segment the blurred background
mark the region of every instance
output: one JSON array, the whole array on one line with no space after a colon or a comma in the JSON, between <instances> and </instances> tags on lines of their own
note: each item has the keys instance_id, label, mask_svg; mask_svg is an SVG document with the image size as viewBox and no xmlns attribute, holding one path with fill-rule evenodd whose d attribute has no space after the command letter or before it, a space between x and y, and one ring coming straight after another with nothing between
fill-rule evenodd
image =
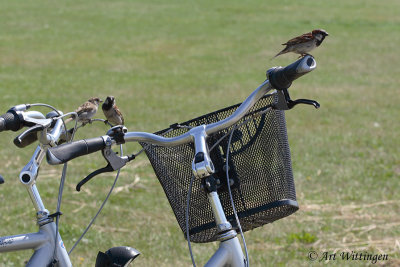
<instances>
[{"instance_id":1,"label":"blurred background","mask_svg":"<svg viewBox=\"0 0 400 267\"><path fill-rule=\"evenodd\" d=\"M251 266L318 266L324 262L310 262L307 257L310 250L320 253L350 251L388 254L390 260L377 263L395 266L400 265L400 201L398 197L400 168L399 108L400 16L400 2L395 0L311 1L272 0L268 1L98 1L2 1L0 5L0 105L2 113L19 103L48 103L65 112L73 111L90 97L115 96L129 130L154 132L212 111L241 102L265 79L265 71L270 67L287 65L297 59L297 54L287 54L271 60L287 40L317 28L325 29L329 34L322 45L312 52L317 61L317 69L294 83L290 90L292 98L308 98L318 100L322 106L319 110L301 105L286 113L295 182L300 210L291 216L246 233ZM115 191L95 224L71 256L74 266L93 266L98 251L121 245L133 246L143 254L134 261L140 266L187 266L191 264L186 242L147 158L143 154L123 169ZM21 150L13 145L14 132L1 132L0 174L7 180L0 188L0 236L37 231L33 207L25 190L18 180L18 174L33 153L35 144ZM100 205L113 182L114 173L101 176L91 182L79 193L74 190L76 183L92 171L106 165L99 153L70 163L63 199L60 229L67 249L72 246ZM43 164L38 180L38 187L50 213L56 210L58 188L62 167ZM0 254L0 266L21 266L30 257L31 251ZM202 266L216 248L216 244L193 244L196 262ZM105 134L107 126L97 123L81 129L75 138L81 139ZM138 145L130 144L124 147L126 154L139 150ZM372 263L357 261L340 261L341 266Z\"/></svg>"}]
</instances>

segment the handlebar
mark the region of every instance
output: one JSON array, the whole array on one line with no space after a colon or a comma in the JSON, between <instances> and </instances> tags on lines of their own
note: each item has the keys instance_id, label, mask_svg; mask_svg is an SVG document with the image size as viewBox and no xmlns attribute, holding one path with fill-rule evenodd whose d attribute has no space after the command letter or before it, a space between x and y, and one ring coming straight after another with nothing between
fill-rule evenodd
<instances>
[{"instance_id":1,"label":"handlebar","mask_svg":"<svg viewBox=\"0 0 400 267\"><path fill-rule=\"evenodd\" d=\"M6 130L18 131L19 130L23 127L22 119L18 113L14 110L9 110L8 112L0 116L0 132Z\"/></svg>"},{"instance_id":2,"label":"handlebar","mask_svg":"<svg viewBox=\"0 0 400 267\"><path fill-rule=\"evenodd\" d=\"M17 136L14 140L14 144L19 147L22 148L38 140L38 132L42 131L44 133L40 135L40 142L46 145L55 146L63 132L63 122L61 118L56 116L63 113L57 112L51 112L45 117L41 112L35 111L25 111L33 105L27 104L22 104L13 107L4 114L0 116L0 132L8 130L17 131L25 127L29 127L29 128ZM48 128L51 128L51 133L46 132ZM35 105L41 105L40 103Z\"/></svg>"},{"instance_id":3,"label":"handlebar","mask_svg":"<svg viewBox=\"0 0 400 267\"><path fill-rule=\"evenodd\" d=\"M267 71L267 75L269 78L272 87L278 90L286 89L290 87L292 82L298 78L311 71L316 68L316 61L312 56L308 55L283 68L281 67L274 68Z\"/></svg>"},{"instance_id":4,"label":"handlebar","mask_svg":"<svg viewBox=\"0 0 400 267\"><path fill-rule=\"evenodd\" d=\"M70 143L66 143L48 150L46 157L49 164L53 165L65 163L77 157L85 155L101 150L105 147L107 136L104 137L97 137L89 139L84 139Z\"/></svg>"},{"instance_id":5,"label":"handlebar","mask_svg":"<svg viewBox=\"0 0 400 267\"><path fill-rule=\"evenodd\" d=\"M208 135L230 127L242 118L253 107L255 103L272 89L282 90L288 88L294 80L316 68L316 62L312 56L307 55L288 66L284 68L280 67L271 68L267 73L268 79L263 82L236 110L232 115L220 121L211 124L205 125L205 134ZM54 165L64 163L72 159L104 149L108 137L114 145L118 142L108 136L98 137L74 142L47 149L47 160L49 164ZM168 138L145 132L126 132L123 137L123 142L143 142L163 146L175 146L192 142L194 138L195 131L194 128L179 136Z\"/></svg>"}]
</instances>

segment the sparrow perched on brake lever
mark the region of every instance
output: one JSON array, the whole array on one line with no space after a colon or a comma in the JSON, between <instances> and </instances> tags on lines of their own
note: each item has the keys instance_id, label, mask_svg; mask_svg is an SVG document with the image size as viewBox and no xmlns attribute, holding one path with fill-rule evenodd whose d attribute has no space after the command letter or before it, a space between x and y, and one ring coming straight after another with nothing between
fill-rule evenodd
<instances>
[{"instance_id":1,"label":"sparrow perched on brake lever","mask_svg":"<svg viewBox=\"0 0 400 267\"><path fill-rule=\"evenodd\" d=\"M274 56L276 57L283 54L290 52L294 52L295 53L300 54L300 57L307 55L310 51L319 46L320 46L323 41L324 41L325 37L329 35L325 30L320 29L316 29L311 32L303 34L303 35L291 39L282 45L286 45L286 47L276 55Z\"/></svg>"},{"instance_id":2,"label":"sparrow perched on brake lever","mask_svg":"<svg viewBox=\"0 0 400 267\"><path fill-rule=\"evenodd\" d=\"M78 117L77 121L82 123L82 125L84 125L90 122L91 122L91 118L95 115L98 109L99 103L103 102L102 101L101 99L96 97L92 97L87 101L76 109L75 111L78 115ZM73 119L70 119L72 118L66 120L66 123Z\"/></svg>"},{"instance_id":3,"label":"sparrow perched on brake lever","mask_svg":"<svg viewBox=\"0 0 400 267\"><path fill-rule=\"evenodd\" d=\"M102 105L102 109L105 116L107 120L106 123L108 122L112 124L113 126L118 125L124 125L124 119L122 114L120 110L116 104L115 97L113 96L107 96L107 97L103 104Z\"/></svg>"}]
</instances>

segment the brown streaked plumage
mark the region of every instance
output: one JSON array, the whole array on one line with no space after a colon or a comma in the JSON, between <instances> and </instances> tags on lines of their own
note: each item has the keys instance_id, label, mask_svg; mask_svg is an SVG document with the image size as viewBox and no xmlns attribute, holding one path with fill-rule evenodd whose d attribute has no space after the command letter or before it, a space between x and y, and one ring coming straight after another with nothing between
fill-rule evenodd
<instances>
[{"instance_id":1,"label":"brown streaked plumage","mask_svg":"<svg viewBox=\"0 0 400 267\"><path fill-rule=\"evenodd\" d=\"M96 97L92 97L87 101L77 108L75 111L78 115L77 121L82 123L84 125L90 122L92 117L97 113L99 103L103 102L100 98ZM72 120L72 118L66 120L66 123Z\"/></svg>"},{"instance_id":2,"label":"brown streaked plumage","mask_svg":"<svg viewBox=\"0 0 400 267\"><path fill-rule=\"evenodd\" d=\"M113 96L107 96L107 97L103 104L102 105L102 109L105 116L108 122L112 124L113 126L118 125L124 125L124 119L122 114L120 110L116 104L115 97Z\"/></svg>"},{"instance_id":3,"label":"brown streaked plumage","mask_svg":"<svg viewBox=\"0 0 400 267\"><path fill-rule=\"evenodd\" d=\"M329 35L325 30L320 29L316 29L311 32L307 33L304 34L289 40L285 43L281 44L287 46L274 57L290 52L293 52L299 54L303 56L307 55L310 51L317 47L322 43L325 38L325 37Z\"/></svg>"}]
</instances>

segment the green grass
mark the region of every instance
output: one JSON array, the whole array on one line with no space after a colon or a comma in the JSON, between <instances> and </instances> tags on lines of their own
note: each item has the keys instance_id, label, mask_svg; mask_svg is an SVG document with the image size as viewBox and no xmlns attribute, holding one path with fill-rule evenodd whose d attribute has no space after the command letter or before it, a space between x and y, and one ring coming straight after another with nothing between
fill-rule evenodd
<instances>
[{"instance_id":1,"label":"green grass","mask_svg":"<svg viewBox=\"0 0 400 267\"><path fill-rule=\"evenodd\" d=\"M317 70L295 82L291 90L292 97L317 99L321 104L319 111L304 105L286 113L297 195L301 210L291 216L246 234L252 266L318 266L324 262L310 262L307 257L309 251L323 252L348 251L387 253L392 266L400 265L400 203L398 199L400 168L399 107L399 84L400 2L395 0L369 1L277 1L90 1L0 1L0 104L2 113L15 104L41 102L52 104L64 112L71 111L90 97L113 94L125 115L126 125L130 131L157 131L168 126L241 101L265 79L265 72L269 67L290 64L296 55L286 55L270 60L281 48L280 44L297 35L315 28L323 28L330 34L322 46L313 52L318 64ZM139 266L190 266L186 243L162 190L145 156L141 156L122 170L118 186L121 190L113 195L92 229L72 255L74 266L93 266L97 251L120 245L133 246L143 253L136 261ZM18 174L34 150L33 144L22 151L11 144L17 133L1 133L0 173L7 181L0 187L0 235L5 235L36 231L34 213L25 190L18 182ZM104 175L88 184L80 194L74 191L75 184L88 173L105 164L100 156L71 161L62 206L61 231L67 248L71 247L104 198L113 180L112 175ZM48 210L55 211L61 168L43 164L38 185ZM21 266L30 256L31 251L0 254L0 266ZM217 244L194 245L195 259L202 266L215 249ZM103 135L107 128L99 123L80 131L77 139ZM338 261L336 265L345 266L367 264L363 262ZM132 152L138 147L129 143L124 151Z\"/></svg>"}]
</instances>

